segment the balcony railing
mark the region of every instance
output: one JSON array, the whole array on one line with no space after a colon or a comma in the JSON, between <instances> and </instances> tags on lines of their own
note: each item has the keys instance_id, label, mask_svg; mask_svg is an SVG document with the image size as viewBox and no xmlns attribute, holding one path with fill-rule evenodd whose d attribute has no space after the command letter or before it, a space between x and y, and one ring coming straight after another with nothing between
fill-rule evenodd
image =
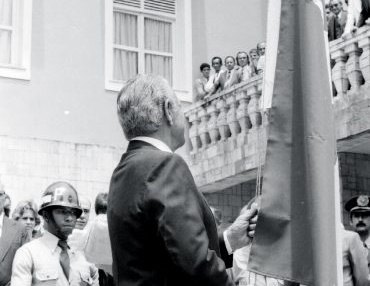
<instances>
[{"instance_id":1,"label":"balcony railing","mask_svg":"<svg viewBox=\"0 0 370 286\"><path fill-rule=\"evenodd\" d=\"M239 182L244 182L256 175L257 168L264 164L266 145L266 128L269 118L262 112L262 75L251 78L247 83L242 83L222 92L213 95L206 100L192 104L185 113L188 123L188 137L190 142L189 163L197 184L202 191L220 190ZM338 150L348 152L359 152L370 151L370 120L370 26L364 26L355 33L343 39L339 39L330 43L330 52L332 63L332 79L334 87L334 107Z\"/></svg>"},{"instance_id":2,"label":"balcony railing","mask_svg":"<svg viewBox=\"0 0 370 286\"><path fill-rule=\"evenodd\" d=\"M251 78L249 82L238 84L227 90L213 95L205 101L201 101L194 104L184 113L189 123L189 138L191 142L191 149L190 153L194 154L208 147L227 140L235 140L239 146L243 145L247 143L247 137L248 133L259 128L262 123L262 115L260 111L260 100L262 89L262 75Z\"/></svg>"},{"instance_id":3,"label":"balcony railing","mask_svg":"<svg viewBox=\"0 0 370 286\"><path fill-rule=\"evenodd\" d=\"M347 36L343 39L340 39L330 42L330 54L334 65L332 68L332 78L337 94L338 99L347 99L348 94L354 93L358 93L360 89L364 84L369 85L370 83L370 30L368 25L361 28L355 33Z\"/></svg>"}]
</instances>

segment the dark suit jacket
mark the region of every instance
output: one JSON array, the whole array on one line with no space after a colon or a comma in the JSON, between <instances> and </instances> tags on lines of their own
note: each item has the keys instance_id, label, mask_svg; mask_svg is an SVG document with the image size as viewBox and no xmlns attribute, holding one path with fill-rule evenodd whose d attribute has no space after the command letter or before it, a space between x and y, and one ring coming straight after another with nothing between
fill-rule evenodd
<instances>
[{"instance_id":1,"label":"dark suit jacket","mask_svg":"<svg viewBox=\"0 0 370 286\"><path fill-rule=\"evenodd\" d=\"M149 144L139 141L132 141L112 176L108 201L108 223L113 255L113 272L116 286L149 285L154 286L158 285L179 286L233 285L226 274L224 262L220 258L223 253L226 257L226 250L221 238L220 245L216 225L212 213L202 194L198 191L190 171L182 158L175 154L161 151Z\"/></svg>"},{"instance_id":2,"label":"dark suit jacket","mask_svg":"<svg viewBox=\"0 0 370 286\"><path fill-rule=\"evenodd\" d=\"M4 216L2 231L2 234L0 240L0 286L6 285L10 281L11 275L12 265L15 253L22 245L30 240L28 233L24 227L16 221L11 220Z\"/></svg>"}]
</instances>

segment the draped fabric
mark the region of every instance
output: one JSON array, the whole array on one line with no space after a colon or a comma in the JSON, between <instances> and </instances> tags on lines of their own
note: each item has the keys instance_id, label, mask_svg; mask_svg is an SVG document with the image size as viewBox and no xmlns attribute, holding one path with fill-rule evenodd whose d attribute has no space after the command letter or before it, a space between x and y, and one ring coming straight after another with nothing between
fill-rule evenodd
<instances>
[{"instance_id":1,"label":"draped fabric","mask_svg":"<svg viewBox=\"0 0 370 286\"><path fill-rule=\"evenodd\" d=\"M129 14L118 12L114 12L114 18L113 16L114 26L114 34L113 36L115 45L122 45L130 47L137 48L138 46L138 33L137 16ZM121 48L113 48L113 80L120 80L124 81L134 76L138 73L138 53L133 51L129 51Z\"/></svg>"},{"instance_id":2,"label":"draped fabric","mask_svg":"<svg viewBox=\"0 0 370 286\"><path fill-rule=\"evenodd\" d=\"M113 23L114 27L113 42L114 46L113 51L113 80L125 81L139 73L154 74L163 76L172 84L173 73L172 68L173 63L172 56L173 49L172 44L172 23L150 18L130 14L119 11L114 11ZM139 20L144 20L144 30L139 30ZM144 37L142 43L144 44L139 44L139 36Z\"/></svg>"},{"instance_id":3,"label":"draped fabric","mask_svg":"<svg viewBox=\"0 0 370 286\"><path fill-rule=\"evenodd\" d=\"M153 19L145 18L145 24L144 22L145 30L145 49L155 51L172 53L172 38L171 23Z\"/></svg>"},{"instance_id":4,"label":"draped fabric","mask_svg":"<svg viewBox=\"0 0 370 286\"><path fill-rule=\"evenodd\" d=\"M11 41L12 31L3 29L0 28L0 64L10 64L11 62ZM0 0L0 25L3 26L8 26L10 29L12 25L12 7L13 1L11 0Z\"/></svg>"},{"instance_id":5,"label":"draped fabric","mask_svg":"<svg viewBox=\"0 0 370 286\"><path fill-rule=\"evenodd\" d=\"M172 53L172 32L171 23L166 22L149 18L145 18L144 22L145 32L144 36L145 48L147 50L170 53ZM150 54L145 54L145 72L148 74L153 74L160 75L167 79L171 85L172 83L172 57Z\"/></svg>"},{"instance_id":6,"label":"draped fabric","mask_svg":"<svg viewBox=\"0 0 370 286\"><path fill-rule=\"evenodd\" d=\"M145 54L145 70L147 74L153 74L162 76L168 80L171 86L172 84L172 57L168 57L149 54Z\"/></svg>"}]
</instances>

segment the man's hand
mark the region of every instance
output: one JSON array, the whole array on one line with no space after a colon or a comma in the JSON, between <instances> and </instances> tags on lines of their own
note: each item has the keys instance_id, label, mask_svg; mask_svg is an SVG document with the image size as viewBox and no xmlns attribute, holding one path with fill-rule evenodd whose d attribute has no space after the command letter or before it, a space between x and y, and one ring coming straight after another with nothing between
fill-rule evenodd
<instances>
[{"instance_id":1,"label":"man's hand","mask_svg":"<svg viewBox=\"0 0 370 286\"><path fill-rule=\"evenodd\" d=\"M245 246L250 243L254 235L257 219L258 209L257 204L254 203L249 210L246 211L237 217L237 218L234 222L226 231L227 238L233 252L238 249Z\"/></svg>"}]
</instances>

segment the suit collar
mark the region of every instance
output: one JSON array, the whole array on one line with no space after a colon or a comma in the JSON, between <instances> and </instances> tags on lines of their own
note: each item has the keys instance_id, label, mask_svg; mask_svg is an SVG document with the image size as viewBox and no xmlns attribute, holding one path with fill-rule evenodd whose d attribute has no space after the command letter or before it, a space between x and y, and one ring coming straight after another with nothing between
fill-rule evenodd
<instances>
[{"instance_id":1,"label":"suit collar","mask_svg":"<svg viewBox=\"0 0 370 286\"><path fill-rule=\"evenodd\" d=\"M142 141L148 143L152 145L158 149L165 152L173 153L171 149L168 146L168 145L161 140L152 137L144 136L139 136L132 139L130 140L133 141Z\"/></svg>"},{"instance_id":2,"label":"suit collar","mask_svg":"<svg viewBox=\"0 0 370 286\"><path fill-rule=\"evenodd\" d=\"M11 244L14 240L17 231L17 227L16 226L17 222L14 221L9 219L5 216L4 215L2 230L2 234L0 240L0 261L2 261L9 249Z\"/></svg>"}]
</instances>

